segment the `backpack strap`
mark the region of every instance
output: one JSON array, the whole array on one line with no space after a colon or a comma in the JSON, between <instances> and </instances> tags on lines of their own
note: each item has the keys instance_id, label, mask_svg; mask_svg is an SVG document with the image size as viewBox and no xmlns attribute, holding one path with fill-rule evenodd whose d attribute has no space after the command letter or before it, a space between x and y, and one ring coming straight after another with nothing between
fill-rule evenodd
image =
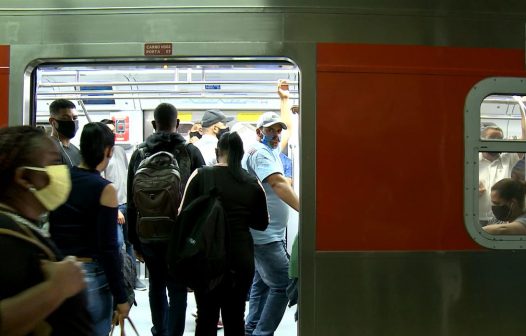
<instances>
[{"instance_id":1,"label":"backpack strap","mask_svg":"<svg viewBox=\"0 0 526 336\"><path fill-rule=\"evenodd\" d=\"M188 144L182 144L177 146L176 146L173 153L178 163L181 176L183 192L189 178L192 172L191 165L191 160L190 155L188 149Z\"/></svg>"},{"instance_id":2,"label":"backpack strap","mask_svg":"<svg viewBox=\"0 0 526 336\"><path fill-rule=\"evenodd\" d=\"M16 224L20 231L4 228L0 228L0 235L8 236L13 237L31 244L35 246L44 252L47 256L49 260L53 261L57 261L56 255L50 248L40 241L28 227L26 227L26 224L20 222L18 216L12 215L11 213L0 210L0 213L9 218ZM24 233L21 232L24 231Z\"/></svg>"}]
</instances>

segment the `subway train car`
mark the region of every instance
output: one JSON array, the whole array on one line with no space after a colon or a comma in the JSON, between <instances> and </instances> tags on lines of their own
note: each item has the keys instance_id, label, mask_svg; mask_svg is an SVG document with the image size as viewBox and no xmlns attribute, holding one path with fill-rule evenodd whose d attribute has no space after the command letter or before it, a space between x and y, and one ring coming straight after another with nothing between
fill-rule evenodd
<instances>
[{"instance_id":1,"label":"subway train car","mask_svg":"<svg viewBox=\"0 0 526 336\"><path fill-rule=\"evenodd\" d=\"M526 236L494 236L483 231L480 201L479 156L482 152L526 153L520 130L520 104L515 97L526 96L525 42L526 4L519 1L374 1L342 0L310 1L154 1L27 1L3 0L0 9L0 125L45 124L47 105L52 97L68 97L76 102L82 115L112 116L122 125L122 146L131 146L143 138L151 106L163 100L178 103L187 122L198 120L203 109L217 105L249 125L260 112L276 109L277 100L268 93L276 79L288 79L300 109L296 178L301 204L299 219L300 255L300 291L298 333L303 336L356 335L416 336L429 335L525 335L526 325L522 320L526 307ZM504 139L482 140L481 127L491 122L505 130ZM162 73L160 78L141 77L137 69ZM222 72L231 69L239 72L233 78Z\"/></svg>"}]
</instances>

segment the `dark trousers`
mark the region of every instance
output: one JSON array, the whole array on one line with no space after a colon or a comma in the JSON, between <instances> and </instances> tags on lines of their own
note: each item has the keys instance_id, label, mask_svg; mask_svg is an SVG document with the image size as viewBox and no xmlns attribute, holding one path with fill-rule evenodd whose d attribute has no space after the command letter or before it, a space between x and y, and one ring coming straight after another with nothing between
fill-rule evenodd
<instances>
[{"instance_id":1,"label":"dark trousers","mask_svg":"<svg viewBox=\"0 0 526 336\"><path fill-rule=\"evenodd\" d=\"M225 336L244 336L244 315L246 298L253 279L253 272L239 272L225 278L220 285L213 290L206 293L199 291L195 291L195 295L198 313L195 336L208 336L217 334L217 324L219 317L219 311L221 313Z\"/></svg>"},{"instance_id":2,"label":"dark trousers","mask_svg":"<svg viewBox=\"0 0 526 336\"><path fill-rule=\"evenodd\" d=\"M149 293L150 307L153 325L152 332L153 336L181 336L184 334L185 320L187 301L187 290L186 286L178 284L168 273L166 257L167 244L141 244L143 252L144 259L149 272ZM168 291L168 300L165 292Z\"/></svg>"}]
</instances>

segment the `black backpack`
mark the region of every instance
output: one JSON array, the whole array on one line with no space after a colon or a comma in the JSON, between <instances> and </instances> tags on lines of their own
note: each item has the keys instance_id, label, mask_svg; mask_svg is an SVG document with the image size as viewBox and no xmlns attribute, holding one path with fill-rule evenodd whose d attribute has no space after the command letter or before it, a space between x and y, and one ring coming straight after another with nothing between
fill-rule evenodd
<instances>
[{"instance_id":1,"label":"black backpack","mask_svg":"<svg viewBox=\"0 0 526 336\"><path fill-rule=\"evenodd\" d=\"M190 165L190 159L186 149L184 145L176 147L176 156L166 151L161 151L151 155L143 148L139 148L140 153L144 159L140 163L134 177L133 184L133 198L137 211L137 234L140 241L144 243L166 242L175 223L186 181L189 175Z\"/></svg>"},{"instance_id":2,"label":"black backpack","mask_svg":"<svg viewBox=\"0 0 526 336\"><path fill-rule=\"evenodd\" d=\"M203 177L202 195L195 199L183 208L177 219L168 247L168 265L169 273L179 282L194 290L209 291L217 286L228 272L228 253L230 241L230 234L225 212L219 197L219 191L215 186L212 167L203 167L198 170L198 174Z\"/></svg>"}]
</instances>

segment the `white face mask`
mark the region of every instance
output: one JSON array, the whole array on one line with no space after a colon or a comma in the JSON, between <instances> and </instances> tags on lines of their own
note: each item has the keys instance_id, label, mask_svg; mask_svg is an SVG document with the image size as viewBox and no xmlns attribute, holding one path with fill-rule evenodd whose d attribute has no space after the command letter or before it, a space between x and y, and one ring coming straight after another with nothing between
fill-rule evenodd
<instances>
[{"instance_id":1,"label":"white face mask","mask_svg":"<svg viewBox=\"0 0 526 336\"><path fill-rule=\"evenodd\" d=\"M45 187L39 190L33 187L29 189L42 205L49 211L53 211L66 201L71 190L71 182L69 170L66 165L51 165L43 168L39 167L22 167L31 170L46 172L49 179L49 184Z\"/></svg>"}]
</instances>

